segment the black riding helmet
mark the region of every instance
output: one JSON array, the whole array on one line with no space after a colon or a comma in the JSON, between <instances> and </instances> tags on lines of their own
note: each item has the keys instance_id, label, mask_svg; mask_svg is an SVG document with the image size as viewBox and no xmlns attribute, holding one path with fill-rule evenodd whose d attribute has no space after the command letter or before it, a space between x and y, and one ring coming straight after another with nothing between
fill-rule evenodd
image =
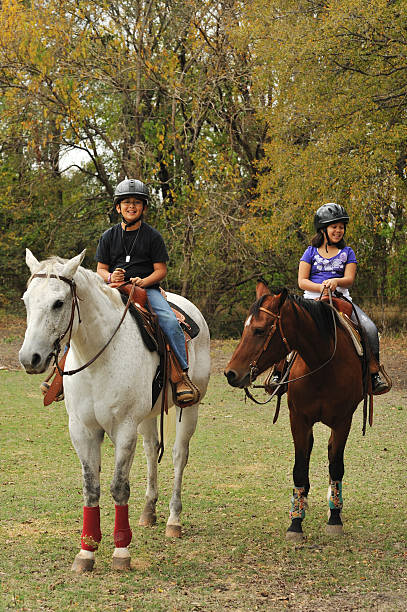
<instances>
[{"instance_id":1,"label":"black riding helmet","mask_svg":"<svg viewBox=\"0 0 407 612\"><path fill-rule=\"evenodd\" d=\"M328 203L323 205L316 211L314 219L314 223L316 231L325 229L328 226L334 223L339 222L343 222L346 226L349 221L349 216L346 211L342 206L335 203Z\"/></svg>"},{"instance_id":2,"label":"black riding helmet","mask_svg":"<svg viewBox=\"0 0 407 612\"><path fill-rule=\"evenodd\" d=\"M149 199L149 192L147 187L142 181L135 179L125 179L118 184L115 190L114 197L114 205L118 204L124 199L131 196L140 198L144 202L147 204Z\"/></svg>"},{"instance_id":3,"label":"black riding helmet","mask_svg":"<svg viewBox=\"0 0 407 612\"><path fill-rule=\"evenodd\" d=\"M149 192L147 186L142 181L135 179L125 179L118 184L115 190L113 201L115 207L128 197L135 197L139 199L143 202L143 212L148 203L149 197ZM125 229L138 223L139 219L137 219L132 222L126 221L122 215L122 219L125 225Z\"/></svg>"}]
</instances>

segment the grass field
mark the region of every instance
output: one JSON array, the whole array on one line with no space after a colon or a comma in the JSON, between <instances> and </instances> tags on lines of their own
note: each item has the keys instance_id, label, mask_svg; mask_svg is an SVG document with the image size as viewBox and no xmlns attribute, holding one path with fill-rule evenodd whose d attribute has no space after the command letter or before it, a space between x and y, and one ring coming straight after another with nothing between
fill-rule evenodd
<instances>
[{"instance_id":1,"label":"grass field","mask_svg":"<svg viewBox=\"0 0 407 612\"><path fill-rule=\"evenodd\" d=\"M361 432L361 406L356 414L345 455L344 506L343 516L346 534L340 541L325 536L327 475L326 445L330 431L318 424L315 429L315 444L311 464L310 508L303 526L308 536L304 544L294 546L285 542L292 483L293 451L285 403L276 426L272 426L273 407L245 404L242 393L229 388L220 374L213 376L202 409L197 431L191 442L190 462L185 472L183 503L184 537L174 542L163 538L172 483L171 451L168 447L159 470L161 487L157 526L147 529L137 527L145 490L145 463L140 443L132 470L131 521L133 529L132 572L116 575L110 568L113 540L114 505L108 489L113 470L113 448L107 439L103 447L101 517L103 537L93 574L76 576L69 569L80 543L82 503L82 487L79 463L70 442L63 402L44 409L37 391L41 377L30 377L21 372L0 371L0 576L2 596L0 610L145 610L152 611L247 610L407 610L406 490L405 485L407 412L405 392L393 392L375 400L375 423L363 439Z\"/></svg>"}]
</instances>

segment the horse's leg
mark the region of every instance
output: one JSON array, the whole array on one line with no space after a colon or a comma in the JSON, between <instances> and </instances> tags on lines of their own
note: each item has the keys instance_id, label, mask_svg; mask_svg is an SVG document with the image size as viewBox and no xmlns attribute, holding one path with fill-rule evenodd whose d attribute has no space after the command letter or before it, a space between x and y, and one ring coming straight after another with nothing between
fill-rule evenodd
<instances>
[{"instance_id":1,"label":"horse's leg","mask_svg":"<svg viewBox=\"0 0 407 612\"><path fill-rule=\"evenodd\" d=\"M182 479L184 470L188 460L190 440L195 431L198 418L198 405L194 405L183 409L180 423L180 408L176 406L176 437L173 450L174 480L173 491L169 506L170 510L170 515L167 522L166 533L166 537L182 537L180 517L182 509L181 494Z\"/></svg>"},{"instance_id":2,"label":"horse's leg","mask_svg":"<svg viewBox=\"0 0 407 612\"><path fill-rule=\"evenodd\" d=\"M150 418L142 422L139 426L138 431L143 435L143 443L147 464L147 485L145 501L145 505L139 520L139 525L144 526L153 526L156 522L156 504L158 497L157 470L158 450L159 446L157 428L157 422L156 418Z\"/></svg>"},{"instance_id":3,"label":"horse's leg","mask_svg":"<svg viewBox=\"0 0 407 612\"><path fill-rule=\"evenodd\" d=\"M342 491L342 481L344 473L344 451L351 425L352 419L350 419L332 430L328 444L328 453L329 465L330 483L328 489L328 501L329 505L328 516L328 522L326 530L329 535L335 535L339 536L343 535L343 524L341 518L341 511L343 506Z\"/></svg>"},{"instance_id":4,"label":"horse's leg","mask_svg":"<svg viewBox=\"0 0 407 612\"><path fill-rule=\"evenodd\" d=\"M115 549L113 555L112 568L118 570L125 570L130 568L130 555L128 548L132 538L132 532L130 528L128 516L128 501L130 493L129 475L135 452L137 437L137 431L130 422L124 422L114 436L113 439L115 447L115 468L113 477L110 488L111 493L115 502L115 516L114 539Z\"/></svg>"},{"instance_id":5,"label":"horse's leg","mask_svg":"<svg viewBox=\"0 0 407 612\"><path fill-rule=\"evenodd\" d=\"M291 502L290 517L291 523L286 533L286 539L294 541L301 541L304 537L302 526L302 522L305 517L305 512L308 507L308 502L307 497L310 489L309 474L309 467L311 454L314 440L313 436L312 427L303 421L299 422L298 418L294 418L290 411L291 428L295 450L295 461L293 471L293 479L294 483L293 496Z\"/></svg>"},{"instance_id":6,"label":"horse's leg","mask_svg":"<svg viewBox=\"0 0 407 612\"><path fill-rule=\"evenodd\" d=\"M76 556L72 566L72 571L79 573L92 570L94 565L95 553L102 536L100 528L100 512L99 508L100 486L101 445L105 433L101 428L89 429L74 419L70 418L69 427L72 442L82 465L84 502L83 513L83 527L81 541L81 550Z\"/></svg>"}]
</instances>

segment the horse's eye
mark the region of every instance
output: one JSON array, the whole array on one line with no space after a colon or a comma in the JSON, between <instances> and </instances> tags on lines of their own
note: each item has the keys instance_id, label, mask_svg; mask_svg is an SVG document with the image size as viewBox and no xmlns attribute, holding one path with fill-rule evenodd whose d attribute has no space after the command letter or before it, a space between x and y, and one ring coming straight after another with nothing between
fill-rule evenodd
<instances>
[{"instance_id":1,"label":"horse's eye","mask_svg":"<svg viewBox=\"0 0 407 612\"><path fill-rule=\"evenodd\" d=\"M265 335L266 330L258 328L255 328L254 331L254 335L257 336L261 336Z\"/></svg>"},{"instance_id":2,"label":"horse's eye","mask_svg":"<svg viewBox=\"0 0 407 612\"><path fill-rule=\"evenodd\" d=\"M55 310L59 309L63 306L64 302L60 300L56 300L54 304L53 305L53 309Z\"/></svg>"}]
</instances>

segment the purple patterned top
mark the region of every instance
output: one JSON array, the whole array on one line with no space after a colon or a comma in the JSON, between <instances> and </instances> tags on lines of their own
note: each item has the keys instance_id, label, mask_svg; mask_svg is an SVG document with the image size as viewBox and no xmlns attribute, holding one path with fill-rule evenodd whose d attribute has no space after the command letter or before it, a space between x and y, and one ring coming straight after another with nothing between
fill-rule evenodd
<instances>
[{"instance_id":1,"label":"purple patterned top","mask_svg":"<svg viewBox=\"0 0 407 612\"><path fill-rule=\"evenodd\" d=\"M311 265L309 280L316 283L320 284L325 280L332 278L342 278L344 275L345 268L348 263L357 263L356 257L352 248L347 246L342 249L338 254L330 258L325 258L319 255L317 247L309 246L301 257L301 261L305 261ZM303 297L314 297L320 295L306 291ZM348 291L342 288L338 287L338 291L348 295Z\"/></svg>"}]
</instances>

